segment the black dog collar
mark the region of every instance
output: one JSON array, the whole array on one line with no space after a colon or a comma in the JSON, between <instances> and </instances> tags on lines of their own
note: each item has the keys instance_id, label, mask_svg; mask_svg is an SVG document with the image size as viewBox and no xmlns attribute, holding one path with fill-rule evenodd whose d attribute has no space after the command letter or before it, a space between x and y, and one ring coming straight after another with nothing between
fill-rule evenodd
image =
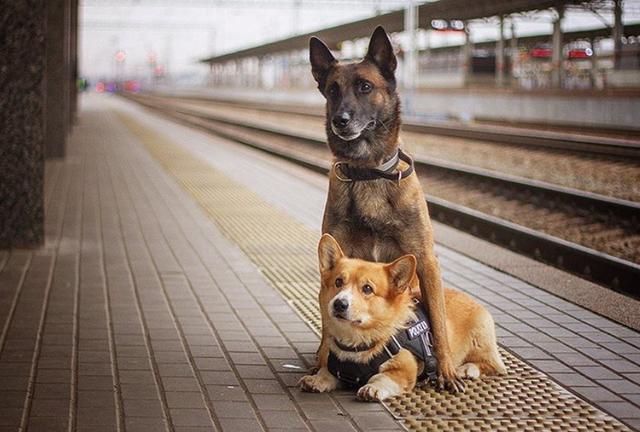
<instances>
[{"instance_id":1,"label":"black dog collar","mask_svg":"<svg viewBox=\"0 0 640 432\"><path fill-rule=\"evenodd\" d=\"M411 175L414 171L414 164L412 158L405 153L399 148L396 153L392 158L376 168L369 168L355 167L350 165L346 162L335 162L334 167L338 180L345 182L362 181L381 179L399 181ZM395 171L401 159L410 165L405 171Z\"/></svg>"}]
</instances>

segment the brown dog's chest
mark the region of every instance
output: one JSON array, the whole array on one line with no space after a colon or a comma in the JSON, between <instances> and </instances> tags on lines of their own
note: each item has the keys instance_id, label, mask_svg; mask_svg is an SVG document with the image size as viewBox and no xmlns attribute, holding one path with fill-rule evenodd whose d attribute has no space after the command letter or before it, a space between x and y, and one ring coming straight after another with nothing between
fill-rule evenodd
<instances>
[{"instance_id":1,"label":"brown dog's chest","mask_svg":"<svg viewBox=\"0 0 640 432\"><path fill-rule=\"evenodd\" d=\"M336 236L345 245L352 256L375 261L390 261L405 253L418 253L419 242L408 242L404 240L409 233L415 233L414 238L420 237L422 222L419 205L413 205L408 198L406 188L393 182L384 180L380 181L338 184L334 186L327 209L329 217L327 231Z\"/></svg>"},{"instance_id":2,"label":"brown dog's chest","mask_svg":"<svg viewBox=\"0 0 640 432\"><path fill-rule=\"evenodd\" d=\"M380 184L368 183L357 183L348 185L344 191L345 198L347 202L345 219L347 223L357 228L374 232L381 237L395 237L397 232L407 227L406 220L404 216L405 211L398 199L398 188L387 185L385 181L376 181Z\"/></svg>"}]
</instances>

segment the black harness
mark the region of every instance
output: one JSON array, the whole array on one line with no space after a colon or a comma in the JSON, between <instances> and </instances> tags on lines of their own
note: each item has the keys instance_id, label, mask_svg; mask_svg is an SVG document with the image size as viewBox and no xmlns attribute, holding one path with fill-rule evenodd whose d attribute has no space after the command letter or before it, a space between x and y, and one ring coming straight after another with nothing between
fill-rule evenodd
<instances>
[{"instance_id":1,"label":"black harness","mask_svg":"<svg viewBox=\"0 0 640 432\"><path fill-rule=\"evenodd\" d=\"M352 166L346 162L338 162L334 163L335 172L338 179L344 182L363 181L367 181L381 179L399 181L411 175L414 171L414 163L410 156L405 153L399 148L392 158L376 168L368 168ZM405 161L409 166L405 171L399 171L396 170L400 160Z\"/></svg>"},{"instance_id":2,"label":"black harness","mask_svg":"<svg viewBox=\"0 0 640 432\"><path fill-rule=\"evenodd\" d=\"M406 349L423 362L424 366L422 373L418 376L418 380L435 379L437 374L437 362L432 346L428 316L422 303L416 300L416 311L417 320L407 323L407 328L401 330L395 335L391 339L384 349L367 363L359 363L341 360L330 350L328 362L328 369L338 379L349 387L358 388L366 384L370 378L378 373L381 365L397 354L402 348ZM335 343L341 350L351 352L362 352L372 348L372 345L347 346L334 339Z\"/></svg>"}]
</instances>

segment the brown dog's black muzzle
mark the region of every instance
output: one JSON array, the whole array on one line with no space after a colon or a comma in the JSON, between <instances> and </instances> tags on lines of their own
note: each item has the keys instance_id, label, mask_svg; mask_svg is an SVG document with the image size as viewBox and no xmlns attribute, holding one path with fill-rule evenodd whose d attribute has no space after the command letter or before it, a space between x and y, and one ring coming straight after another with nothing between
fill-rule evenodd
<instances>
[{"instance_id":1,"label":"brown dog's black muzzle","mask_svg":"<svg viewBox=\"0 0 640 432\"><path fill-rule=\"evenodd\" d=\"M351 121L352 118L350 114L346 111L344 111L344 112L336 114L332 117L332 122L334 126L335 127L339 129L343 129L348 126Z\"/></svg>"}]
</instances>

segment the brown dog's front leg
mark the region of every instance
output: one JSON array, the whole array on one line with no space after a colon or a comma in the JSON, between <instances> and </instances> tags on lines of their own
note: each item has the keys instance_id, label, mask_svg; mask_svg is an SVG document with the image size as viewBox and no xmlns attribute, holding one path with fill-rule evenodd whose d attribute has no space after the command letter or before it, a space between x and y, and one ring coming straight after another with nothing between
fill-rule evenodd
<instances>
[{"instance_id":1,"label":"brown dog's front leg","mask_svg":"<svg viewBox=\"0 0 640 432\"><path fill-rule=\"evenodd\" d=\"M434 340L435 355L438 361L438 389L446 389L454 393L463 392L465 388L463 380L458 376L452 360L446 326L446 315L444 301L444 294L438 261L432 250L426 259L422 260L423 265L418 267L418 274L423 302L426 303L430 319Z\"/></svg>"}]
</instances>

